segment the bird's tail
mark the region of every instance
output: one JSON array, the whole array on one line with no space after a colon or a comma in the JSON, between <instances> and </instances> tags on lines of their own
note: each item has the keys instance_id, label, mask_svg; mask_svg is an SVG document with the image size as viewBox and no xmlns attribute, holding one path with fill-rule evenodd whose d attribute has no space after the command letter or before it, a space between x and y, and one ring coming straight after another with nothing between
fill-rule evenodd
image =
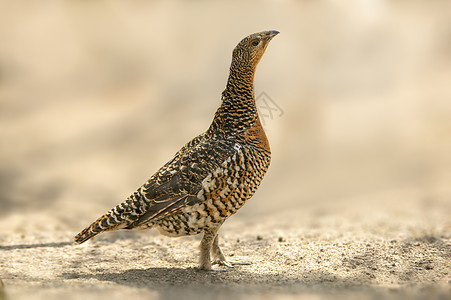
<instances>
[{"instance_id":1,"label":"bird's tail","mask_svg":"<svg viewBox=\"0 0 451 300\"><path fill-rule=\"evenodd\" d=\"M76 235L74 239L74 243L79 244L80 244L84 242L98 234L104 231L108 231L113 230L117 228L118 224L114 224L114 220L110 214L111 210L110 212L104 215L98 219L89 226L84 229L78 234Z\"/></svg>"},{"instance_id":2,"label":"bird's tail","mask_svg":"<svg viewBox=\"0 0 451 300\"><path fill-rule=\"evenodd\" d=\"M143 196L138 192L133 193L126 201L116 206L98 219L75 236L73 243L80 244L100 233L105 231L109 231L124 228L129 224L137 219L140 214L142 214L142 210L146 204L144 201Z\"/></svg>"}]
</instances>

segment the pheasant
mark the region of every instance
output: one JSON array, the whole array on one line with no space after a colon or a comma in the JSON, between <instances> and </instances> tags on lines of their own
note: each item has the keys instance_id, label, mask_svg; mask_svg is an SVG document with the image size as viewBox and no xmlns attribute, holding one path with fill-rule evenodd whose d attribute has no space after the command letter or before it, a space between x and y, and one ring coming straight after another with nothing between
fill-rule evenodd
<instances>
[{"instance_id":1,"label":"pheasant","mask_svg":"<svg viewBox=\"0 0 451 300\"><path fill-rule=\"evenodd\" d=\"M229 77L225 89L222 93L222 101L208 130L196 137L181 148L170 161L162 167L135 192L127 200L113 208L75 236L74 243L80 244L102 232L121 229L127 230L136 229L156 228L161 234L174 237L204 233L200 245L200 270L212 270L211 254L215 264L231 267L236 264L244 264L227 260L218 244L218 231L225 220L235 213L254 194L261 182L270 164L270 146L260 121L255 102L254 91L254 76L256 68L270 41L279 31L272 30L252 34L240 41L233 51Z\"/></svg>"}]
</instances>

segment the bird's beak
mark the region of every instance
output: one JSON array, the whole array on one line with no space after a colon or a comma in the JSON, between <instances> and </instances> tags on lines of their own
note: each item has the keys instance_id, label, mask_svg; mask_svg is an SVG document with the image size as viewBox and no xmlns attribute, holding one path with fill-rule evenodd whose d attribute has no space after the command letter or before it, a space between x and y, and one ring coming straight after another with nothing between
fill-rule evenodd
<instances>
[{"instance_id":1,"label":"bird's beak","mask_svg":"<svg viewBox=\"0 0 451 300\"><path fill-rule=\"evenodd\" d=\"M273 30L271 30L267 33L269 33L269 38L271 39L278 34L279 34L279 31Z\"/></svg>"},{"instance_id":2,"label":"bird's beak","mask_svg":"<svg viewBox=\"0 0 451 300\"><path fill-rule=\"evenodd\" d=\"M270 30L270 31L265 32L264 39L267 45L267 42L268 44L270 40L278 34L279 34L279 31L274 30Z\"/></svg>"}]
</instances>

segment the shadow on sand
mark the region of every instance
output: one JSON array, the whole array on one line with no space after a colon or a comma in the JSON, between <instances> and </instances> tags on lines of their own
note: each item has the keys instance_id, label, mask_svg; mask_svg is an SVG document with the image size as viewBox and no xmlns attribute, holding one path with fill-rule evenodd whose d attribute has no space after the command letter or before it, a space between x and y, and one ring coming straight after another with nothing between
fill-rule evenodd
<instances>
[{"instance_id":1,"label":"shadow on sand","mask_svg":"<svg viewBox=\"0 0 451 300\"><path fill-rule=\"evenodd\" d=\"M285 274L259 274L248 272L238 268L234 269L205 272L194 268L183 269L179 268L149 268L147 269L131 269L118 273L85 274L65 273L60 276L66 279L94 279L111 282L121 285L138 288L143 288L158 292L160 299L231 299L240 299L249 296L282 295L280 294L297 295L301 294L308 295L313 294L334 297L338 295L366 296L371 295L371 299L386 299L388 295L392 298L402 298L398 291L376 288L369 285L355 284L351 278L338 278L330 273L321 271L307 272L299 278Z\"/></svg>"}]
</instances>

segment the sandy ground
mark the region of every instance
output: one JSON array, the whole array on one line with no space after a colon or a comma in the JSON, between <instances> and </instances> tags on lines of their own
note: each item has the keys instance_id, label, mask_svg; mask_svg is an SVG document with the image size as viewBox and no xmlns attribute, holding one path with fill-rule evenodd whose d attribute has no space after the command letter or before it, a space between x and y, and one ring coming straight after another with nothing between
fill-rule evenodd
<instances>
[{"instance_id":1,"label":"sandy ground","mask_svg":"<svg viewBox=\"0 0 451 300\"><path fill-rule=\"evenodd\" d=\"M49 214L16 216L0 222L2 229L38 219L45 224L42 229L36 232L1 234L0 264L5 293L9 299L117 299L127 297L138 299L170 299L174 298L195 299L223 298L280 299L306 298L311 299L344 297L354 299L405 299L451 299L451 234L450 203L440 198L426 201L414 190L400 190L375 197L371 206L358 199L349 199L337 205L332 203L310 206L295 213L289 211L246 218L233 216L222 229L220 245L231 259L252 262L250 266L238 266L232 269L203 272L196 269L199 237L169 238L161 236L156 231L106 233L81 246L73 246L69 240L77 228L66 228Z\"/></svg>"}]
</instances>

